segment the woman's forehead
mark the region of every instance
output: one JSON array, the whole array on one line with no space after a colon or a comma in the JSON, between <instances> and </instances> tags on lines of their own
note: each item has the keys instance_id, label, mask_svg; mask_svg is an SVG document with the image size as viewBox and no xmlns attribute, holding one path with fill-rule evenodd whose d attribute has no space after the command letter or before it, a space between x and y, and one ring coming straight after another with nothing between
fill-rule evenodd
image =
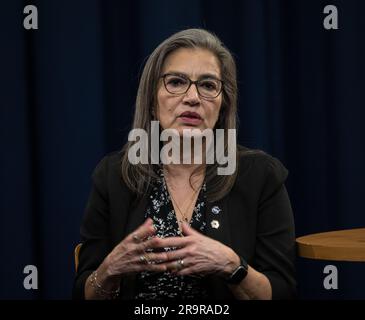
<instances>
[{"instance_id":1,"label":"woman's forehead","mask_svg":"<svg viewBox=\"0 0 365 320\"><path fill-rule=\"evenodd\" d=\"M166 59L163 68L163 73L179 73L187 76L193 78L200 78L207 75L218 78L220 77L220 69L219 62L216 56L211 52L209 50L196 48L196 49L181 48L171 53Z\"/></svg>"}]
</instances>

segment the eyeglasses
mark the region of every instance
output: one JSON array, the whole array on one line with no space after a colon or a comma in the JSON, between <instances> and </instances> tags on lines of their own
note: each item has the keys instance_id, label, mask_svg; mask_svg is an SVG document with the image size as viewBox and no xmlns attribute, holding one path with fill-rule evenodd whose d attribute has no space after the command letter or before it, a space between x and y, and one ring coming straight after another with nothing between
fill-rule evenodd
<instances>
[{"instance_id":1,"label":"eyeglasses","mask_svg":"<svg viewBox=\"0 0 365 320\"><path fill-rule=\"evenodd\" d=\"M169 93L174 94L180 95L181 94L185 94L190 88L193 83L196 86L198 94L203 98L209 99L213 99L219 96L223 89L223 81L215 78L209 78L209 77L194 81L183 75L175 74L165 74L160 78L163 78L163 82L166 89Z\"/></svg>"}]
</instances>

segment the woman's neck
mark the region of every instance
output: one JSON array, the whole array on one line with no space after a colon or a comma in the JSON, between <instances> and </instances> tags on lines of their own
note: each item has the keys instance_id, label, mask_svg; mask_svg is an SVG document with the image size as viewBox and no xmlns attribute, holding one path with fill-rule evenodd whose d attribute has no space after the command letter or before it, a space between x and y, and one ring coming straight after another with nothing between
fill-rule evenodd
<instances>
[{"instance_id":1,"label":"woman's neck","mask_svg":"<svg viewBox=\"0 0 365 320\"><path fill-rule=\"evenodd\" d=\"M189 177L193 174L192 173L196 171L197 175L205 173L205 166L201 164L169 164L163 166L165 171L170 176L173 178L180 178Z\"/></svg>"},{"instance_id":2,"label":"woman's neck","mask_svg":"<svg viewBox=\"0 0 365 320\"><path fill-rule=\"evenodd\" d=\"M168 165L164 165L164 172L168 182L174 186L180 188L184 188L193 186L193 189L197 189L200 188L204 180L205 174L205 166L200 164L199 165L195 164L170 164Z\"/></svg>"}]
</instances>

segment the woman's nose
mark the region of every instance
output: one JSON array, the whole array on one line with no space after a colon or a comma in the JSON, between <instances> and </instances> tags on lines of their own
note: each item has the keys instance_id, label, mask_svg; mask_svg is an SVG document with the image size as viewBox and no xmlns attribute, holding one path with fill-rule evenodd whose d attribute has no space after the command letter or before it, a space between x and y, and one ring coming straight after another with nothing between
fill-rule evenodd
<instances>
[{"instance_id":1,"label":"woman's nose","mask_svg":"<svg viewBox=\"0 0 365 320\"><path fill-rule=\"evenodd\" d=\"M183 101L190 104L196 104L200 102L200 97L197 88L195 84L192 84L188 90L184 95Z\"/></svg>"}]
</instances>

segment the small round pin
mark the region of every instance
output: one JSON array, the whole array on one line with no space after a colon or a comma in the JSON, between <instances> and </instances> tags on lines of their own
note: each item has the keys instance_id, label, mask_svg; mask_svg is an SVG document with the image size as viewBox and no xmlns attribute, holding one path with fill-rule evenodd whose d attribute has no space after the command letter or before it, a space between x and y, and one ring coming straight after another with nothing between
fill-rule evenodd
<instances>
[{"instance_id":1,"label":"small round pin","mask_svg":"<svg viewBox=\"0 0 365 320\"><path fill-rule=\"evenodd\" d=\"M214 208L213 206L211 210L212 212L212 213L217 215L218 214L219 214L221 210L218 206L214 206Z\"/></svg>"},{"instance_id":2,"label":"small round pin","mask_svg":"<svg viewBox=\"0 0 365 320\"><path fill-rule=\"evenodd\" d=\"M211 227L215 229L218 229L220 225L218 220L212 220L211 223Z\"/></svg>"}]
</instances>

